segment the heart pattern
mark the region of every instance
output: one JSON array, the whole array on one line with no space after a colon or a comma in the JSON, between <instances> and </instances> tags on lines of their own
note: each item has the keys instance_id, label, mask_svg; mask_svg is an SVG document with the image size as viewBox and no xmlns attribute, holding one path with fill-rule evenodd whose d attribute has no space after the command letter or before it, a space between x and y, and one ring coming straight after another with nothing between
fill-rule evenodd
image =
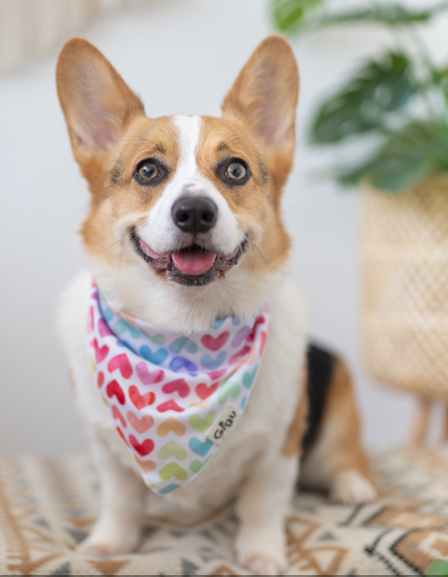
<instances>
[{"instance_id":1,"label":"heart pattern","mask_svg":"<svg viewBox=\"0 0 448 577\"><path fill-rule=\"evenodd\" d=\"M154 448L154 441L151 439L146 439L141 443L132 435L129 436L129 441L132 446L137 452L141 456L145 456L152 452Z\"/></svg>"},{"instance_id":2,"label":"heart pattern","mask_svg":"<svg viewBox=\"0 0 448 577\"><path fill-rule=\"evenodd\" d=\"M100 348L98 344L97 339L94 339L91 344L92 346L93 344L95 359L97 364L101 363L107 356L109 352L109 348L106 344L104 345Z\"/></svg>"},{"instance_id":3,"label":"heart pattern","mask_svg":"<svg viewBox=\"0 0 448 577\"><path fill-rule=\"evenodd\" d=\"M248 372L247 371L243 373L243 379L242 377L244 387L249 390L254 381L255 377L258 368L258 364L254 369L252 373Z\"/></svg>"},{"instance_id":4,"label":"heart pattern","mask_svg":"<svg viewBox=\"0 0 448 577\"><path fill-rule=\"evenodd\" d=\"M171 399L171 400L167 401L164 403L160 404L157 408L157 410L161 413L163 413L169 411L183 412L184 410L183 408L178 405L175 401Z\"/></svg>"},{"instance_id":5,"label":"heart pattern","mask_svg":"<svg viewBox=\"0 0 448 577\"><path fill-rule=\"evenodd\" d=\"M119 369L123 378L128 379L132 375L133 371L132 367L129 361L127 354L123 353L115 356L109 361L108 366L108 371L112 373L116 370Z\"/></svg>"},{"instance_id":6,"label":"heart pattern","mask_svg":"<svg viewBox=\"0 0 448 577\"><path fill-rule=\"evenodd\" d=\"M162 391L167 394L171 394L172 393L177 392L182 399L188 396L190 392L190 388L184 379L177 379L177 380L167 383L162 387Z\"/></svg>"},{"instance_id":7,"label":"heart pattern","mask_svg":"<svg viewBox=\"0 0 448 577\"><path fill-rule=\"evenodd\" d=\"M164 375L165 375L164 371L159 369L151 372L148 369L147 364L143 362L139 362L136 366L136 371L139 377L141 382L145 385L150 385L155 384L160 382L164 379Z\"/></svg>"},{"instance_id":8,"label":"heart pattern","mask_svg":"<svg viewBox=\"0 0 448 577\"><path fill-rule=\"evenodd\" d=\"M127 419L129 423L134 429L134 430L140 434L144 433L150 429L154 423L154 418L150 415L145 415L139 419L132 411L127 411Z\"/></svg>"},{"instance_id":9,"label":"heart pattern","mask_svg":"<svg viewBox=\"0 0 448 577\"><path fill-rule=\"evenodd\" d=\"M160 437L164 437L172 432L178 436L182 436L186 434L186 429L185 425L173 417L169 417L160 424L157 428L157 435Z\"/></svg>"},{"instance_id":10,"label":"heart pattern","mask_svg":"<svg viewBox=\"0 0 448 577\"><path fill-rule=\"evenodd\" d=\"M140 348L140 355L146 360L150 363L157 365L161 365L165 360L168 356L168 351L162 348L160 348L157 352L153 352L148 345L142 345Z\"/></svg>"},{"instance_id":11,"label":"heart pattern","mask_svg":"<svg viewBox=\"0 0 448 577\"><path fill-rule=\"evenodd\" d=\"M114 327L114 330L117 335L120 335L128 331L133 339L137 339L140 338L140 334L138 330L131 324L126 320L124 319L119 319L121 320L117 321Z\"/></svg>"},{"instance_id":12,"label":"heart pattern","mask_svg":"<svg viewBox=\"0 0 448 577\"><path fill-rule=\"evenodd\" d=\"M206 456L212 447L214 443L207 438L203 443L198 438L194 437L190 439L189 444L190 449L197 455L202 457Z\"/></svg>"},{"instance_id":13,"label":"heart pattern","mask_svg":"<svg viewBox=\"0 0 448 577\"><path fill-rule=\"evenodd\" d=\"M109 328L105 320L103 319L99 319L98 324L98 328L100 336L103 337L108 336L113 334Z\"/></svg>"},{"instance_id":14,"label":"heart pattern","mask_svg":"<svg viewBox=\"0 0 448 577\"><path fill-rule=\"evenodd\" d=\"M198 372L198 368L195 364L185 357L178 356L173 358L169 365L170 369L175 372L179 372L184 368L188 374L194 375Z\"/></svg>"},{"instance_id":15,"label":"heart pattern","mask_svg":"<svg viewBox=\"0 0 448 577\"><path fill-rule=\"evenodd\" d=\"M125 395L123 390L117 380L113 380L107 385L106 389L106 393L109 398L111 398L115 396L118 401L121 405L125 405Z\"/></svg>"},{"instance_id":16,"label":"heart pattern","mask_svg":"<svg viewBox=\"0 0 448 577\"><path fill-rule=\"evenodd\" d=\"M112 407L112 415L114 419L116 419L120 420L120 422L123 428L127 428L127 422L123 416L118 408L114 404Z\"/></svg>"},{"instance_id":17,"label":"heart pattern","mask_svg":"<svg viewBox=\"0 0 448 577\"><path fill-rule=\"evenodd\" d=\"M169 350L177 354L181 352L184 347L189 354L194 354L198 351L198 347L195 342L188 338L184 336L177 339L169 346Z\"/></svg>"},{"instance_id":18,"label":"heart pattern","mask_svg":"<svg viewBox=\"0 0 448 577\"><path fill-rule=\"evenodd\" d=\"M217 369L222 366L225 361L227 355L225 352L221 352L214 358L208 355L203 355L201 359L201 363L208 371L213 371Z\"/></svg>"},{"instance_id":19,"label":"heart pattern","mask_svg":"<svg viewBox=\"0 0 448 577\"><path fill-rule=\"evenodd\" d=\"M188 477L188 473L181 466L174 462L171 462L160 470L159 476L162 481L165 481L169 479L173 476L180 481L185 481Z\"/></svg>"},{"instance_id":20,"label":"heart pattern","mask_svg":"<svg viewBox=\"0 0 448 577\"><path fill-rule=\"evenodd\" d=\"M187 457L187 452L183 447L173 440L171 440L166 444L159 450L157 455L160 460L164 461L168 460L172 456L179 460L185 460Z\"/></svg>"},{"instance_id":21,"label":"heart pattern","mask_svg":"<svg viewBox=\"0 0 448 577\"><path fill-rule=\"evenodd\" d=\"M148 487L162 495L175 491L201 472L219 448L214 433L230 405L239 418L255 385L259 365L267 340L269 325L269 313L267 309L251 323L246 323L236 317L217 318L206 331L184 335L146 326L140 319L116 311L93 283L88 313L87 329L89 336L87 340L94 369L96 387L114 422L114 426L136 463Z\"/></svg>"},{"instance_id":22,"label":"heart pattern","mask_svg":"<svg viewBox=\"0 0 448 577\"><path fill-rule=\"evenodd\" d=\"M219 384L220 383L216 382L209 386L208 387L206 383L201 383L196 386L195 391L199 398L203 400L207 398L216 391L217 388Z\"/></svg>"},{"instance_id":23,"label":"heart pattern","mask_svg":"<svg viewBox=\"0 0 448 577\"><path fill-rule=\"evenodd\" d=\"M139 410L152 404L153 404L156 398L155 393L152 391L142 395L136 386L131 386L128 391L129 397L134 406Z\"/></svg>"},{"instance_id":24,"label":"heart pattern","mask_svg":"<svg viewBox=\"0 0 448 577\"><path fill-rule=\"evenodd\" d=\"M241 388L237 382L228 380L218 391L218 401L221 405L226 402L229 396L235 399L239 396Z\"/></svg>"},{"instance_id":25,"label":"heart pattern","mask_svg":"<svg viewBox=\"0 0 448 577\"><path fill-rule=\"evenodd\" d=\"M214 352L222 348L227 341L230 333L227 330L215 338L211 335L208 334L203 336L201 339L201 343L208 349Z\"/></svg>"},{"instance_id":26,"label":"heart pattern","mask_svg":"<svg viewBox=\"0 0 448 577\"><path fill-rule=\"evenodd\" d=\"M201 432L205 432L212 424L215 419L216 413L215 411L211 411L203 418L196 414L190 416L188 422L195 430Z\"/></svg>"}]
</instances>

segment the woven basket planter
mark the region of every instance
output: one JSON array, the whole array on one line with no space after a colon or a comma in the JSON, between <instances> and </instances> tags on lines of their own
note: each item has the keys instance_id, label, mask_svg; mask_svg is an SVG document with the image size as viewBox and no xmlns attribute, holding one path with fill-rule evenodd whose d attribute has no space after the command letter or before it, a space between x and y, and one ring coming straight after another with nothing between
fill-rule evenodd
<instances>
[{"instance_id":1,"label":"woven basket planter","mask_svg":"<svg viewBox=\"0 0 448 577\"><path fill-rule=\"evenodd\" d=\"M443 398L448 400L448 176L439 175L420 183L397 197L370 190L365 190L361 250L362 272L362 322L364 364L373 377L386 385L413 392L429 399Z\"/></svg>"}]
</instances>

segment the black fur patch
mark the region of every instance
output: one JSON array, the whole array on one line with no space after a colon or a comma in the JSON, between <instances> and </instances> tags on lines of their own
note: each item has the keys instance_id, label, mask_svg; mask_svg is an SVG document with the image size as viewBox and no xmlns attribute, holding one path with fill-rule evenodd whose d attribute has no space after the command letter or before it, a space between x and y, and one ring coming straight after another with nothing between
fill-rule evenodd
<instances>
[{"instance_id":1,"label":"black fur patch","mask_svg":"<svg viewBox=\"0 0 448 577\"><path fill-rule=\"evenodd\" d=\"M309 410L307 426L307 430L302 441L302 447L305 452L311 446L316 437L323 414L325 403L335 364L335 356L331 353L311 343L309 346L307 354L308 368L308 373L307 390L309 402Z\"/></svg>"}]
</instances>

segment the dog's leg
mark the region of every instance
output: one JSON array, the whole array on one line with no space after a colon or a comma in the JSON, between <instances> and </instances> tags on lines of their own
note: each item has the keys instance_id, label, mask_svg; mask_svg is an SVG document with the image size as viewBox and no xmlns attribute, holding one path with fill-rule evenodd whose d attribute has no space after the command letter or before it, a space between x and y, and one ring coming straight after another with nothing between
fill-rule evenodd
<instances>
[{"instance_id":1,"label":"dog's leg","mask_svg":"<svg viewBox=\"0 0 448 577\"><path fill-rule=\"evenodd\" d=\"M255 465L241 490L237 506L237 511L240 521L240 525L235 544L238 562L246 569L257 575L281 575L286 568L286 547L285 518L288 513L289 507L298 470L298 457L288 457L278 454Z\"/></svg>"},{"instance_id":2,"label":"dog's leg","mask_svg":"<svg viewBox=\"0 0 448 577\"><path fill-rule=\"evenodd\" d=\"M347 504L358 504L374 500L377 494L371 479L371 475L367 456L361 444L361 427L354 396L353 386L350 375L342 360L337 358L330 383L321 424L316 438L304 459L301 471L301 482L308 487L321 488L329 491L330 497L335 501Z\"/></svg>"},{"instance_id":3,"label":"dog's leg","mask_svg":"<svg viewBox=\"0 0 448 577\"><path fill-rule=\"evenodd\" d=\"M92 452L99 476L101 487L100 514L88 537L80 545L78 549L81 553L102 556L108 556L132 552L137 546L140 539L144 499L147 489L142 480L135 471L123 465L120 460L99 438L95 438L92 443Z\"/></svg>"}]
</instances>

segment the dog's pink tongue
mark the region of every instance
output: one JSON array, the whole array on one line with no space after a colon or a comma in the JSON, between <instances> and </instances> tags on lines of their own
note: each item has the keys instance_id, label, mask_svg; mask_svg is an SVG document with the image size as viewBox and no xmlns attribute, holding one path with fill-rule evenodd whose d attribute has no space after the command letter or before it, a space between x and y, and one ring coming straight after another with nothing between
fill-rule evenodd
<instances>
[{"instance_id":1,"label":"dog's pink tongue","mask_svg":"<svg viewBox=\"0 0 448 577\"><path fill-rule=\"evenodd\" d=\"M192 276L199 276L207 272L212 266L215 259L215 255L212 251L198 250L187 250L173 253L172 258L177 269L183 273Z\"/></svg>"}]
</instances>

